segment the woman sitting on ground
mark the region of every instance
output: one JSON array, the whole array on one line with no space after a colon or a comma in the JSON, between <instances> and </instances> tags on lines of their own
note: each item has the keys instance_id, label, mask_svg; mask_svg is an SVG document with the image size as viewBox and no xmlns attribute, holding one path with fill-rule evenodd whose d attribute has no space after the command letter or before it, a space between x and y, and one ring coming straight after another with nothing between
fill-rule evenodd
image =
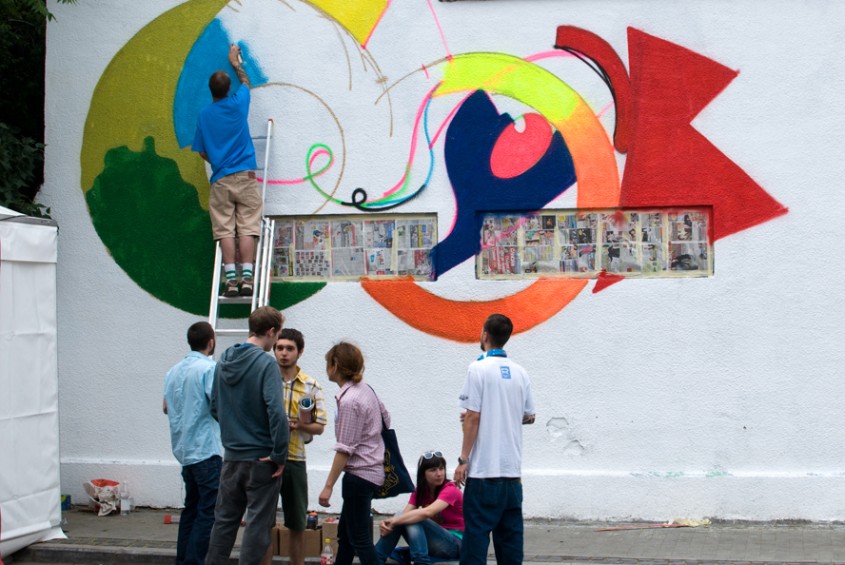
<instances>
[{"instance_id":1,"label":"woman sitting on ground","mask_svg":"<svg viewBox=\"0 0 845 565\"><path fill-rule=\"evenodd\" d=\"M380 563L384 564L387 558L391 556L403 565L408 565L409 558L415 565L429 565L432 557L441 560L459 559L464 526L463 513L463 494L453 482L446 480L446 462L440 451L428 451L419 458L416 487L402 513L380 523L381 538L375 547ZM392 551L403 536L409 545L410 555Z\"/></svg>"}]
</instances>

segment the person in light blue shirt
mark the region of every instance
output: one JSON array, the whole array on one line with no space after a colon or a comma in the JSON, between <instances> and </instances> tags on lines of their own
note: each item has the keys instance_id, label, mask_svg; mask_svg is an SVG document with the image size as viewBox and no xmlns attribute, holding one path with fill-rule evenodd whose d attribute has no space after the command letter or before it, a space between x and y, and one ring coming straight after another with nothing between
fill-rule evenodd
<instances>
[{"instance_id":1,"label":"person in light blue shirt","mask_svg":"<svg viewBox=\"0 0 845 565\"><path fill-rule=\"evenodd\" d=\"M210 409L214 374L216 364L210 357L215 349L215 336L213 328L206 322L197 322L188 328L187 337L191 352L168 372L165 378L163 409L169 420L172 452L182 466L182 475L185 485L185 506L180 517L176 561L177 565L204 564L212 527L222 465L222 452L219 424L212 416Z\"/></svg>"},{"instance_id":2,"label":"person in light blue shirt","mask_svg":"<svg viewBox=\"0 0 845 565\"><path fill-rule=\"evenodd\" d=\"M214 240L220 241L226 280L223 295L229 297L240 295L251 296L253 292L253 275L256 239L260 233L263 198L255 175L256 163L255 152L248 124L248 115L251 98L249 78L240 61L240 48L233 44L229 51L229 60L241 84L230 94L230 76L221 69L212 74L208 82L213 102L202 109L199 115L192 149L212 166L211 189L209 196L209 210ZM239 290L235 262L236 250L240 254L242 279ZM237 247L235 241L236 234L238 238Z\"/></svg>"}]
</instances>

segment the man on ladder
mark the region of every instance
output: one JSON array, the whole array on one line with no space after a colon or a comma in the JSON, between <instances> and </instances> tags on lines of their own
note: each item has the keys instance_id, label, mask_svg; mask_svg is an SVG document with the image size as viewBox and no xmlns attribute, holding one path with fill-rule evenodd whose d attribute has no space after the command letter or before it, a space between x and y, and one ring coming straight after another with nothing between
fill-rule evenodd
<instances>
[{"instance_id":1,"label":"man on ladder","mask_svg":"<svg viewBox=\"0 0 845 565\"><path fill-rule=\"evenodd\" d=\"M222 297L252 296L254 287L253 277L256 242L261 230L263 199L255 173L257 168L255 152L247 121L250 102L250 81L241 63L240 48L233 44L230 48L228 58L242 86L230 95L230 78L224 70L218 70L208 79L213 102L200 111L192 148L211 164L212 170L209 209L214 239L220 243L226 282ZM236 253L240 255L242 280L239 289L235 261ZM237 251L235 241L236 234L238 238Z\"/></svg>"}]
</instances>

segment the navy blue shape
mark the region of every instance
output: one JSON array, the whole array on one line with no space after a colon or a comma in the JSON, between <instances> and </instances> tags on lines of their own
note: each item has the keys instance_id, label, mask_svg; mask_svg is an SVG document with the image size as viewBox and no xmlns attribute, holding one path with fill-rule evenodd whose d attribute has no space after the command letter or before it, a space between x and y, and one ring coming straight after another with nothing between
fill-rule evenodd
<instances>
[{"instance_id":1,"label":"navy blue shape","mask_svg":"<svg viewBox=\"0 0 845 565\"><path fill-rule=\"evenodd\" d=\"M439 276L481 251L481 231L484 213L493 212L529 213L539 210L575 183L576 179L573 159L560 133L555 131L547 151L533 167L518 177L501 180L492 173L490 159L495 143L501 134L514 120L506 113L500 115L485 91L477 91L464 101L448 127L444 151L447 170L457 204L456 219L453 231L432 250L436 274Z\"/></svg>"}]
</instances>

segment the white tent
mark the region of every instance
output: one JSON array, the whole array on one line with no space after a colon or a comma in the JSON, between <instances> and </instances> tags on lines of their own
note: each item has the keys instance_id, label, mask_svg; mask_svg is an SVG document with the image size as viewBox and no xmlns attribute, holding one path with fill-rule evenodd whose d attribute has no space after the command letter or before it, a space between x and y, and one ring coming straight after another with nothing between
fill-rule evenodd
<instances>
[{"instance_id":1,"label":"white tent","mask_svg":"<svg viewBox=\"0 0 845 565\"><path fill-rule=\"evenodd\" d=\"M35 542L64 536L60 528L59 430L58 409L56 274L58 229L54 221L27 217L0 206L0 558Z\"/></svg>"}]
</instances>

